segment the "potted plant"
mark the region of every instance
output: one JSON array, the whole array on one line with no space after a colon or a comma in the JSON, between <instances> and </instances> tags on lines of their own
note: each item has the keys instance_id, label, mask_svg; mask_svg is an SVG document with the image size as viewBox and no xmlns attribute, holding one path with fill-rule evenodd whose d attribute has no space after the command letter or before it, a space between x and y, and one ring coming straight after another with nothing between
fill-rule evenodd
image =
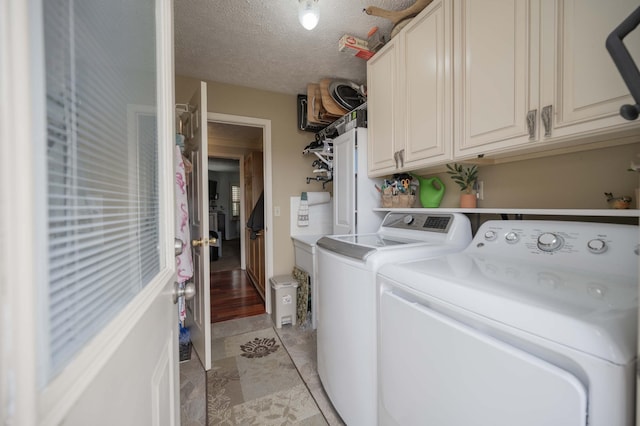
<instances>
[{"instance_id":1,"label":"potted plant","mask_svg":"<svg viewBox=\"0 0 640 426\"><path fill-rule=\"evenodd\" d=\"M447 173L451 175L451 179L460 186L462 192L460 198L460 208L475 208L477 204L476 194L473 192L478 178L478 172L477 165L473 165L469 167L465 167L462 165L456 163L452 164L447 164Z\"/></svg>"}]
</instances>

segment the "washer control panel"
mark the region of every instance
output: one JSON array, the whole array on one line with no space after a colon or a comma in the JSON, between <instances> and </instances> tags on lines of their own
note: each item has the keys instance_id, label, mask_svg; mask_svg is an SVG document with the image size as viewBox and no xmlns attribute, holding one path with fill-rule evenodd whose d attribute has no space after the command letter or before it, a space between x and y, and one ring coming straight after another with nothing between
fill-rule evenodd
<instances>
[{"instance_id":1,"label":"washer control panel","mask_svg":"<svg viewBox=\"0 0 640 426\"><path fill-rule=\"evenodd\" d=\"M454 220L454 215L450 214L438 214L416 213L389 213L385 218L382 224L383 228L402 229L417 231L425 231L441 233L447 233L449 230Z\"/></svg>"}]
</instances>

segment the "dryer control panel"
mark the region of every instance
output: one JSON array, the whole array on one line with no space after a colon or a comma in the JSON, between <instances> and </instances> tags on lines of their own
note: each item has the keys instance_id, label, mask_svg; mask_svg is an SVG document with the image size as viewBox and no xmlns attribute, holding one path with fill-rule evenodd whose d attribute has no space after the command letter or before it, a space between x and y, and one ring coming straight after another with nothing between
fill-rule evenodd
<instances>
[{"instance_id":1,"label":"dryer control panel","mask_svg":"<svg viewBox=\"0 0 640 426\"><path fill-rule=\"evenodd\" d=\"M574 265L579 267L600 262L608 268L624 265L635 265L638 260L638 226L588 222L538 221L488 221L481 226L467 251L488 253L516 257L529 258L536 255L536 260L547 259L551 262L560 262L568 266Z\"/></svg>"}]
</instances>

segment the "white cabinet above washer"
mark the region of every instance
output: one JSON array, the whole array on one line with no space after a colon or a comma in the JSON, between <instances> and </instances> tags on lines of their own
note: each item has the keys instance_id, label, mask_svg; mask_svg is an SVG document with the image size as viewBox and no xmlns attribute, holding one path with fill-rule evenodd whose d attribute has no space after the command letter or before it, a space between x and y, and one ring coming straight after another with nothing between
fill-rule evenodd
<instances>
[{"instance_id":1,"label":"white cabinet above washer","mask_svg":"<svg viewBox=\"0 0 640 426\"><path fill-rule=\"evenodd\" d=\"M452 47L452 6L450 1L436 0L411 21L404 29L367 63L368 89L369 140L371 145L368 167L370 176L380 176L446 162L452 158L451 140L452 136L452 85L450 52Z\"/></svg>"},{"instance_id":2,"label":"white cabinet above washer","mask_svg":"<svg viewBox=\"0 0 640 426\"><path fill-rule=\"evenodd\" d=\"M613 2L567 0L563 1L549 0L499 0L487 1L456 0L454 22L455 30L454 61L456 117L455 158L461 159L531 148L543 148L560 143L577 145L587 138L593 141L626 129L634 129L638 134L638 123L624 120L619 114L620 105L634 103L605 46L606 36L638 6L636 0L621 0ZM640 33L636 32L625 39L625 44L635 59L640 58Z\"/></svg>"}]
</instances>

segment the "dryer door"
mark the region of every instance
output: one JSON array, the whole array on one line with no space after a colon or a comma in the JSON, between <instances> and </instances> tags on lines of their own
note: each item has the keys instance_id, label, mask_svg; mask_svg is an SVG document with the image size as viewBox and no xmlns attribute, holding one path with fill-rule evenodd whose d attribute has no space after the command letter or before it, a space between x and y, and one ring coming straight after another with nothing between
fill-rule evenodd
<instances>
[{"instance_id":1,"label":"dryer door","mask_svg":"<svg viewBox=\"0 0 640 426\"><path fill-rule=\"evenodd\" d=\"M553 365L447 317L421 304L401 298L387 289L380 295L379 341L380 423L390 425L424 425L457 426L461 425L524 426L556 425L571 426L585 426L587 416L587 397L584 387L573 375Z\"/></svg>"}]
</instances>

